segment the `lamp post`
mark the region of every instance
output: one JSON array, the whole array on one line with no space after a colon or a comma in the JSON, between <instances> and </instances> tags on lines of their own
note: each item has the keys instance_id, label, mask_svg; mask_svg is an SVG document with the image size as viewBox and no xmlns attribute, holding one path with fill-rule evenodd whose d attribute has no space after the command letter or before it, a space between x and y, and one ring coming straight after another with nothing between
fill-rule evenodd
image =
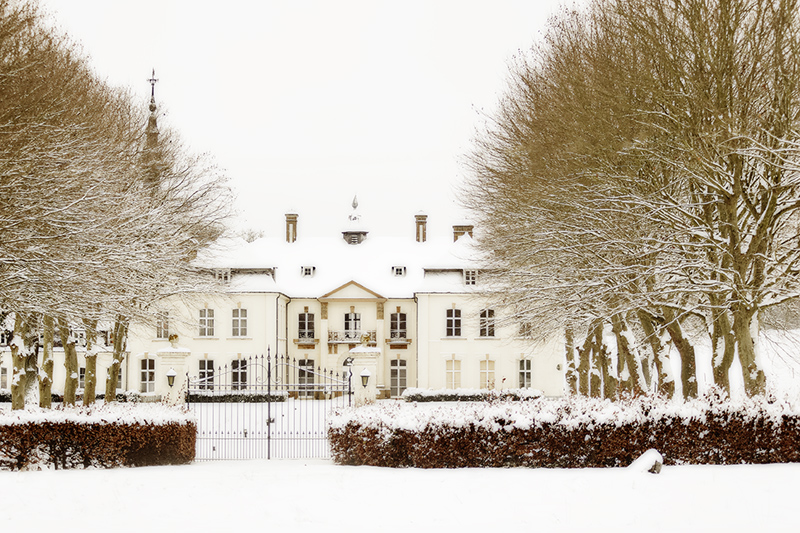
<instances>
[{"instance_id":1,"label":"lamp post","mask_svg":"<svg viewBox=\"0 0 800 533\"><path fill-rule=\"evenodd\" d=\"M360 374L362 385L362 386L366 388L368 384L369 379L371 375L370 371L366 368L364 368Z\"/></svg>"}]
</instances>

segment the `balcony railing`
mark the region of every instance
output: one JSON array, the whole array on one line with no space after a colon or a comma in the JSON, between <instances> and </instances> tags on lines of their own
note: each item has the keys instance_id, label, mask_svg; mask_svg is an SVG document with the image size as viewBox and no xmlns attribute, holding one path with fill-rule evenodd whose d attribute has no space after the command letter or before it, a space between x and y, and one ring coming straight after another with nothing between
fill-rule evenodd
<instances>
[{"instance_id":1,"label":"balcony railing","mask_svg":"<svg viewBox=\"0 0 800 533\"><path fill-rule=\"evenodd\" d=\"M361 343L362 335L368 335L369 338L368 342L373 344L376 343L376 330L350 330L338 331L328 330L328 343L333 343L356 344Z\"/></svg>"},{"instance_id":2,"label":"balcony railing","mask_svg":"<svg viewBox=\"0 0 800 533\"><path fill-rule=\"evenodd\" d=\"M399 345L400 344L409 344L411 341L407 337L407 330L391 330L390 333L390 337L388 340L389 344Z\"/></svg>"}]
</instances>

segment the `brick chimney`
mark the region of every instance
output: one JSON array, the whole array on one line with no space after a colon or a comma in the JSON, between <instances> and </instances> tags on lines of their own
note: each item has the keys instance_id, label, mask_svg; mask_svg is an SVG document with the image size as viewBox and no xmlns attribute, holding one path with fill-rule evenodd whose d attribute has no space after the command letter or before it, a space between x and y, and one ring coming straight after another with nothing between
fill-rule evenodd
<instances>
[{"instance_id":1,"label":"brick chimney","mask_svg":"<svg viewBox=\"0 0 800 533\"><path fill-rule=\"evenodd\" d=\"M294 213L286 213L286 242L291 243L295 242L297 238L297 227L298 215Z\"/></svg>"},{"instance_id":2,"label":"brick chimney","mask_svg":"<svg viewBox=\"0 0 800 533\"><path fill-rule=\"evenodd\" d=\"M454 242L458 240L462 235L468 234L472 239L473 235L473 225L454 225L453 230Z\"/></svg>"},{"instance_id":3,"label":"brick chimney","mask_svg":"<svg viewBox=\"0 0 800 533\"><path fill-rule=\"evenodd\" d=\"M423 214L415 214L416 226L416 242L426 242L427 236L427 215Z\"/></svg>"}]
</instances>

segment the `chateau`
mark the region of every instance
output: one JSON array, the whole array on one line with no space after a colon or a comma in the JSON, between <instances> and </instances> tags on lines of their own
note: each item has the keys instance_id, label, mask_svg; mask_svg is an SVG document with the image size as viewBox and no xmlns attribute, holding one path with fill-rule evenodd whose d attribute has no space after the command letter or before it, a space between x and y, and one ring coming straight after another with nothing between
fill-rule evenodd
<instances>
[{"instance_id":1,"label":"chateau","mask_svg":"<svg viewBox=\"0 0 800 533\"><path fill-rule=\"evenodd\" d=\"M352 214L327 236L305 238L298 230L299 214L285 214L285 237L230 242L197 261L224 284L224 294L166 300L154 327L131 326L123 381L126 389L154 393L164 390L165 374L169 368L208 380L223 368L232 371L241 388L247 388L247 358L268 353L289 356L298 366L342 373L351 349L363 342L379 350L376 384L378 398L398 397L407 388L536 388L548 395L563 395L563 340L558 334L544 344L526 338L526 325L506 321L480 298L481 271L472 247L472 225L453 226L452 234L429 240L428 215L418 214L408 223L408 238L374 236L364 227L354 199ZM174 360L164 361L175 349L186 355L182 368L175 368ZM170 348L170 337L176 335L179 348Z\"/></svg>"}]
</instances>

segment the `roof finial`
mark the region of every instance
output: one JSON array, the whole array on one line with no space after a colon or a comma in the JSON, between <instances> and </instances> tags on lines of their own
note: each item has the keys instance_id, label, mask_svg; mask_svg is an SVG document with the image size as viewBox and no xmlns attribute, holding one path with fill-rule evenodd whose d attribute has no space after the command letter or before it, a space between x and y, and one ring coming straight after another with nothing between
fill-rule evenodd
<instances>
[{"instance_id":1,"label":"roof finial","mask_svg":"<svg viewBox=\"0 0 800 533\"><path fill-rule=\"evenodd\" d=\"M357 195L355 195L352 204L352 206L354 210L358 208L358 204Z\"/></svg>"},{"instance_id":2,"label":"roof finial","mask_svg":"<svg viewBox=\"0 0 800 533\"><path fill-rule=\"evenodd\" d=\"M155 85L159 80L155 78L155 71L153 68L151 78L146 81L149 81L151 85L151 100L154 100L154 91Z\"/></svg>"}]
</instances>

